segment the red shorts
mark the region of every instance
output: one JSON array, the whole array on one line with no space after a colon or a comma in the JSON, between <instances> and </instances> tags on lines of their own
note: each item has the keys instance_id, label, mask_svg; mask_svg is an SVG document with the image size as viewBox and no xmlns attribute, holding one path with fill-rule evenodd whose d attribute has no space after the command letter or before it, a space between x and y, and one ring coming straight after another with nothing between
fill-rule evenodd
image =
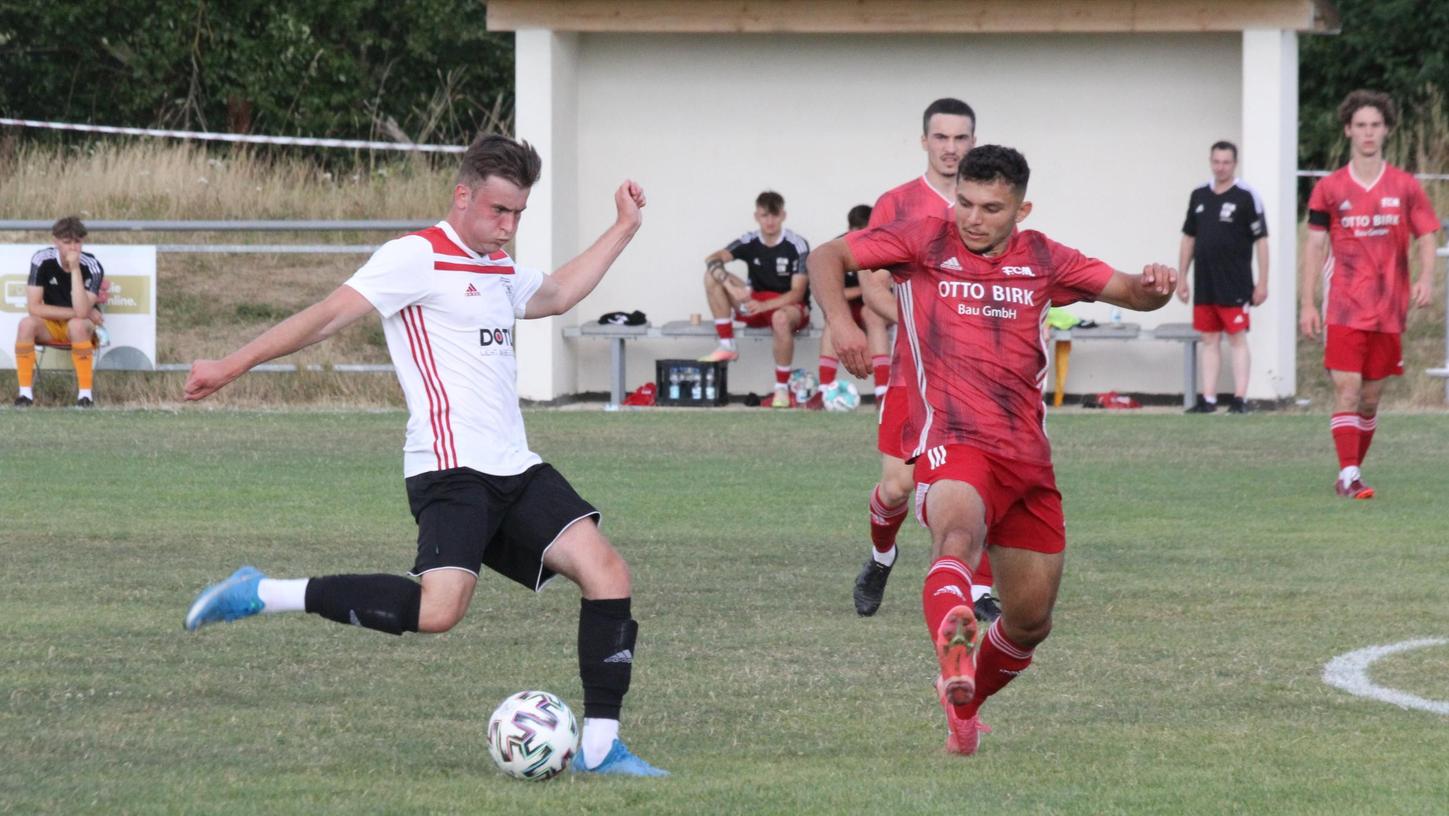
<instances>
[{"instance_id":1,"label":"red shorts","mask_svg":"<svg viewBox=\"0 0 1449 816\"><path fill-rule=\"evenodd\" d=\"M1331 324L1327 326L1324 360L1324 365L1327 370L1360 373L1365 380L1378 380L1403 374L1403 365L1400 334L1362 330Z\"/></svg>"},{"instance_id":2,"label":"red shorts","mask_svg":"<svg viewBox=\"0 0 1449 816\"><path fill-rule=\"evenodd\" d=\"M1049 554L1061 553L1065 548L1065 526L1061 497L1055 483L1054 470L1050 464L1032 464L1001 458L966 444L933 447L915 461L915 477L917 485L915 506L918 520L929 527L925 509L927 493L934 482L945 480L959 481L971 485L983 499L986 514L987 540L994 546L1023 549Z\"/></svg>"},{"instance_id":3,"label":"red shorts","mask_svg":"<svg viewBox=\"0 0 1449 816\"><path fill-rule=\"evenodd\" d=\"M769 328L772 324L772 315L781 309L771 309L761 312L756 312L746 315L736 313L735 319L748 327L755 328ZM801 316L801 323L794 329L797 333L808 328L810 321L809 311L803 303L794 303L781 308L788 310L796 310ZM755 302L769 301L778 297L783 293L771 292L751 291L751 300Z\"/></svg>"},{"instance_id":4,"label":"red shorts","mask_svg":"<svg viewBox=\"0 0 1449 816\"><path fill-rule=\"evenodd\" d=\"M1241 306L1195 305L1193 309L1193 328L1200 332L1220 332L1231 334L1246 331L1251 327L1247 308Z\"/></svg>"},{"instance_id":5,"label":"red shorts","mask_svg":"<svg viewBox=\"0 0 1449 816\"><path fill-rule=\"evenodd\" d=\"M909 457L901 438L904 426L909 416L909 408L907 403L909 395L908 386L891 385L880 400L878 407L878 450L885 455L904 460Z\"/></svg>"},{"instance_id":6,"label":"red shorts","mask_svg":"<svg viewBox=\"0 0 1449 816\"><path fill-rule=\"evenodd\" d=\"M857 299L848 302L851 312L853 320L857 326L863 329L865 328L865 323L863 318L865 306L863 299Z\"/></svg>"}]
</instances>

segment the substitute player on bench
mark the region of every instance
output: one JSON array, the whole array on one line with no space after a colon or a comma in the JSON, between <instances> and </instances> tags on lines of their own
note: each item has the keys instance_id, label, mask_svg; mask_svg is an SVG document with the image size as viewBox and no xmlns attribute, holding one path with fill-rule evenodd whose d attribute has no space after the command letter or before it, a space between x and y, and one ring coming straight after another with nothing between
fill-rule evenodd
<instances>
[{"instance_id":1,"label":"substitute player on bench","mask_svg":"<svg viewBox=\"0 0 1449 816\"><path fill-rule=\"evenodd\" d=\"M558 573L578 584L582 595L576 638L585 709L579 770L650 777L665 774L632 754L617 737L621 703L630 683L638 624L631 618L631 580L626 562L598 530L599 512L574 491L562 475L529 449L517 397L513 329L515 319L562 315L592 291L641 226L642 188L627 180L615 191L616 221L585 251L550 275L517 266L502 247L513 238L542 164L532 146L501 136L484 136L466 151L452 194L452 208L442 223L384 244L352 278L320 302L278 324L221 361L195 361L184 390L187 400L203 399L257 365L325 339L359 319L378 313L409 409L404 461L408 497L419 531L413 579L394 574L336 575L310 579L272 580L249 566L202 592L185 616L186 629L261 613L304 612L393 634L449 631L466 613L483 565L535 591Z\"/></svg>"},{"instance_id":2,"label":"substitute player on bench","mask_svg":"<svg viewBox=\"0 0 1449 816\"><path fill-rule=\"evenodd\" d=\"M894 222L829 242L812 253L809 272L844 366L859 377L871 370L865 337L846 316L842 277L848 269L889 268L898 284L901 324L916 384L902 438L915 464L917 513L932 534L933 562L921 589L925 620L939 667L937 690L948 721L947 751L972 755L979 744L979 706L1029 666L1034 649L1049 635L1065 550L1064 520L1043 422L1042 387L1047 367L1042 323L1047 306L1098 299L1126 308L1151 311L1168 303L1176 286L1176 270L1153 263L1139 275L1125 274L1031 230L1016 230L1032 209L1025 197L1030 172L1025 158L1013 149L992 145L973 149L961 163L952 222L931 218ZM970 601L974 569L988 540L1003 610L976 650L976 623Z\"/></svg>"}]
</instances>

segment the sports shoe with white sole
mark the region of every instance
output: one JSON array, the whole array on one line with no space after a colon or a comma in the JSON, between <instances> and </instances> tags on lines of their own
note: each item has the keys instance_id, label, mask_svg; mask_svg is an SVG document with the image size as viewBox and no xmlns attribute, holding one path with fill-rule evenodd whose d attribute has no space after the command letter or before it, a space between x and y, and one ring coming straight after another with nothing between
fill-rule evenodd
<instances>
[{"instance_id":1,"label":"sports shoe with white sole","mask_svg":"<svg viewBox=\"0 0 1449 816\"><path fill-rule=\"evenodd\" d=\"M739 355L737 351L727 349L722 347L718 347L712 352L697 359L697 362L732 362L738 359Z\"/></svg>"},{"instance_id":2,"label":"sports shoe with white sole","mask_svg":"<svg viewBox=\"0 0 1449 816\"><path fill-rule=\"evenodd\" d=\"M638 777L664 777L670 775L667 771L653 766L630 752L621 740L615 738L608 753L600 764L592 768L583 767L582 752L574 760L574 771L581 773L633 776Z\"/></svg>"},{"instance_id":3,"label":"sports shoe with white sole","mask_svg":"<svg viewBox=\"0 0 1449 816\"><path fill-rule=\"evenodd\" d=\"M254 615L262 611L263 605L257 591L260 580L266 576L252 566L243 566L228 578L203 590L192 604L186 616L184 625L187 631L194 631L205 625L220 622L229 622Z\"/></svg>"}]
</instances>

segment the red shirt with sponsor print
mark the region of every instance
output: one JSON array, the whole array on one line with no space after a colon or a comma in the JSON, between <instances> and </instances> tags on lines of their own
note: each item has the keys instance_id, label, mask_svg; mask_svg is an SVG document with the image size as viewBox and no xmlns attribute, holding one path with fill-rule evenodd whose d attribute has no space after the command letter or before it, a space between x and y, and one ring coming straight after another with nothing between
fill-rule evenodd
<instances>
[{"instance_id":1,"label":"red shirt with sponsor print","mask_svg":"<svg viewBox=\"0 0 1449 816\"><path fill-rule=\"evenodd\" d=\"M1324 319L1327 324L1369 331L1403 333L1406 319L1410 285L1408 251L1412 238L1437 231L1441 225L1422 187L1411 174L1386 163L1378 179L1366 186L1353 176L1348 165L1317 182L1309 200L1309 229L1329 232L1331 252L1325 267Z\"/></svg>"},{"instance_id":2,"label":"red shirt with sponsor print","mask_svg":"<svg viewBox=\"0 0 1449 816\"><path fill-rule=\"evenodd\" d=\"M879 227L900 220L916 220L927 216L951 220L955 201L944 195L931 186L924 174L882 194L874 205L867 228ZM890 386L904 386L910 378L903 362L905 358L904 339L898 331L892 351Z\"/></svg>"},{"instance_id":3,"label":"red shirt with sponsor print","mask_svg":"<svg viewBox=\"0 0 1449 816\"><path fill-rule=\"evenodd\" d=\"M1096 299L1112 275L1113 268L1031 230L1013 233L1003 254L989 258L970 252L961 240L955 222L928 218L914 221L900 221L848 235L845 240L861 268L890 268L896 280L901 316L900 335L904 336L917 398L911 399L911 417L903 431L903 447L913 458L938 445L967 444L1004 458L1039 464L1050 464L1050 446L1045 433L1042 388L1047 368L1044 319L1049 306Z\"/></svg>"}]
</instances>

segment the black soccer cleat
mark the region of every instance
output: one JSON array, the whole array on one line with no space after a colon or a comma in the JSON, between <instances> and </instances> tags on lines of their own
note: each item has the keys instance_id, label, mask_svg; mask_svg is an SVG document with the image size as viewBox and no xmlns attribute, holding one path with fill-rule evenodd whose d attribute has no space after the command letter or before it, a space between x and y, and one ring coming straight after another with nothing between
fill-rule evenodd
<instances>
[{"instance_id":1,"label":"black soccer cleat","mask_svg":"<svg viewBox=\"0 0 1449 816\"><path fill-rule=\"evenodd\" d=\"M33 406L34 400L30 397L20 395L15 398L13 404L15 408L28 408Z\"/></svg>"},{"instance_id":2,"label":"black soccer cleat","mask_svg":"<svg viewBox=\"0 0 1449 816\"><path fill-rule=\"evenodd\" d=\"M79 409L88 409L93 407L94 403L91 397L79 397L74 406Z\"/></svg>"},{"instance_id":3,"label":"black soccer cleat","mask_svg":"<svg viewBox=\"0 0 1449 816\"><path fill-rule=\"evenodd\" d=\"M1234 396L1229 404L1227 409L1227 413L1232 414L1246 414L1251 412L1246 402L1243 398Z\"/></svg>"},{"instance_id":4,"label":"black soccer cleat","mask_svg":"<svg viewBox=\"0 0 1449 816\"><path fill-rule=\"evenodd\" d=\"M1002 615L1002 611L999 601L992 594L986 594L977 599L973 605L974 614L977 620L983 624L989 625Z\"/></svg>"},{"instance_id":5,"label":"black soccer cleat","mask_svg":"<svg viewBox=\"0 0 1449 816\"><path fill-rule=\"evenodd\" d=\"M1199 395L1196 402L1193 407L1186 409L1184 413L1193 414L1205 414L1214 413L1217 409L1216 403L1210 403Z\"/></svg>"},{"instance_id":6,"label":"black soccer cleat","mask_svg":"<svg viewBox=\"0 0 1449 816\"><path fill-rule=\"evenodd\" d=\"M859 616L873 616L882 603L884 590L892 568L881 564L873 558L867 559L855 582L853 596L856 610Z\"/></svg>"}]
</instances>

